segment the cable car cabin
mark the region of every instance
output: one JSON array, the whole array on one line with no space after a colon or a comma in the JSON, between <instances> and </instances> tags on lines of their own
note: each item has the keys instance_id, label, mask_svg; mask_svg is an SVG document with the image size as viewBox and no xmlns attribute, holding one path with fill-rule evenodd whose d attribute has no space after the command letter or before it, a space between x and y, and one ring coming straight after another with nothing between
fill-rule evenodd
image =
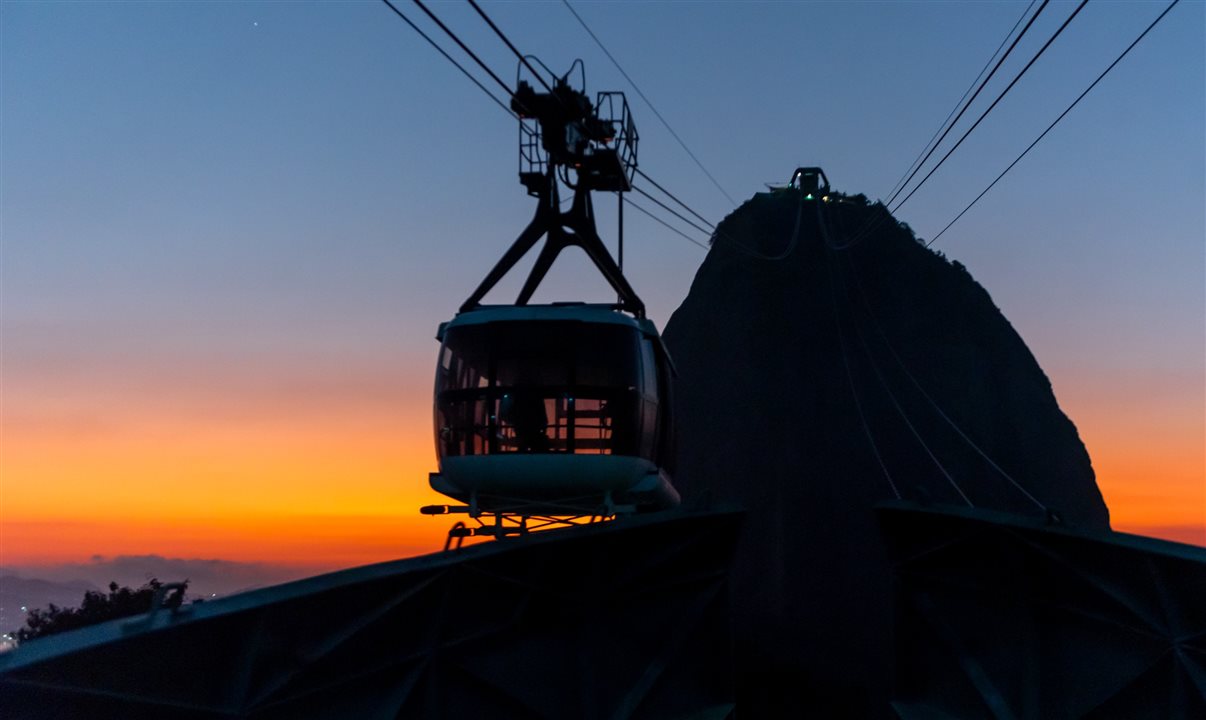
<instances>
[{"instance_id":1,"label":"cable car cabin","mask_svg":"<svg viewBox=\"0 0 1206 720\"><path fill-rule=\"evenodd\" d=\"M440 472L431 474L431 488L467 504L470 515L493 512L540 515L600 515L674 507L680 501L667 470L672 445L670 361L651 321L629 317L610 306L574 305L483 307L462 313L440 327L441 346L435 386L435 430Z\"/></svg>"}]
</instances>

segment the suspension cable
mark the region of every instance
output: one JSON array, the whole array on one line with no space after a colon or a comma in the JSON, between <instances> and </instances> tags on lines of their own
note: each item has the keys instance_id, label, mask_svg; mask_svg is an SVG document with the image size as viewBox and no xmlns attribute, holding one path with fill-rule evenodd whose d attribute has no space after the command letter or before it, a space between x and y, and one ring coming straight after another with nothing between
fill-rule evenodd
<instances>
[{"instance_id":1,"label":"suspension cable","mask_svg":"<svg viewBox=\"0 0 1206 720\"><path fill-rule=\"evenodd\" d=\"M861 328L855 325L854 329L859 339L864 355L868 361L880 385L888 397L896 411L917 441L931 460L967 505L974 508L975 506L945 467L930 448L911 421L887 383L869 348ZM843 281L843 288L847 306L851 305L848 289ZM826 263L830 271L831 282L833 282L833 268L831 263ZM830 250L830 259L836 262L834 253Z\"/></svg>"},{"instance_id":2,"label":"suspension cable","mask_svg":"<svg viewBox=\"0 0 1206 720\"><path fill-rule=\"evenodd\" d=\"M411 0L432 20L472 59L506 92L508 96L514 99L514 93L504 81L488 66L452 31L420 0Z\"/></svg>"},{"instance_id":3,"label":"suspension cable","mask_svg":"<svg viewBox=\"0 0 1206 720\"><path fill-rule=\"evenodd\" d=\"M715 231L715 226L709 222L678 198L663 187L650 179L648 175L638 169L636 171L644 178L690 213L701 220L711 230L700 227L693 222L671 208L639 187L633 187L633 189L657 205L688 225L706 235L709 235ZM548 92L553 93L552 89L548 84L532 66L525 55L521 53L508 37L490 17L485 12L475 0L467 0L473 8L515 55L521 62L540 82ZM642 207L633 203L628 202L640 211L652 217L654 217L649 211ZM660 222L670 228L669 224L655 217ZM554 97L561 103L561 99L554 94ZM706 248L708 246L695 242ZM682 233L675 228L675 232ZM573 7L569 8L573 13ZM578 17L576 11L574 16ZM648 102L647 98L642 97ZM613 63L616 61L612 58ZM567 1L566 5L569 6Z\"/></svg>"},{"instance_id":4,"label":"suspension cable","mask_svg":"<svg viewBox=\"0 0 1206 720\"><path fill-rule=\"evenodd\" d=\"M1181 0L1173 0L1165 9L1086 89L1020 154L974 199L952 220L936 235L926 244L927 248L935 242L986 194L1016 165L1101 81L1164 17Z\"/></svg>"},{"instance_id":5,"label":"suspension cable","mask_svg":"<svg viewBox=\"0 0 1206 720\"><path fill-rule=\"evenodd\" d=\"M844 337L844 333L839 312L832 268L829 267L829 283L832 313L834 318L846 378L857 412L864 435L870 445L873 454L896 499L901 500L902 496L893 478L884 461L870 428L855 386Z\"/></svg>"},{"instance_id":6,"label":"suspension cable","mask_svg":"<svg viewBox=\"0 0 1206 720\"><path fill-rule=\"evenodd\" d=\"M867 315L871 319L872 325L900 369L934 410L954 431L963 440L998 473L1031 502L1044 512L1048 512L1049 508L1039 500L999 465L966 434L961 428L942 408L924 388L909 369L894 347L872 309L852 257L847 255L847 261L858 292Z\"/></svg>"},{"instance_id":7,"label":"suspension cable","mask_svg":"<svg viewBox=\"0 0 1206 720\"><path fill-rule=\"evenodd\" d=\"M489 26L495 33L499 37L541 84L547 92L557 97L552 88L548 83L530 63L525 55L521 53L506 35L492 20L477 3L476 0L468 0L469 3L478 14Z\"/></svg>"},{"instance_id":8,"label":"suspension cable","mask_svg":"<svg viewBox=\"0 0 1206 720\"><path fill-rule=\"evenodd\" d=\"M975 506L924 440L903 409L896 397L889 387L879 367L870 352L861 329L856 326L855 330L865 355L868 360L877 379L900 416L914 437L935 465L968 506L974 508Z\"/></svg>"},{"instance_id":9,"label":"suspension cable","mask_svg":"<svg viewBox=\"0 0 1206 720\"><path fill-rule=\"evenodd\" d=\"M584 20L567 0L562 0L564 4L616 68L629 83L650 109L697 166L711 182L725 197L734 207L739 204L720 184L691 150L635 82L621 66L616 59Z\"/></svg>"},{"instance_id":10,"label":"suspension cable","mask_svg":"<svg viewBox=\"0 0 1206 720\"><path fill-rule=\"evenodd\" d=\"M490 92L489 89L456 60L450 55L389 0L382 0L392 11L436 50L441 55L461 72L467 78L472 82L488 97L505 112L518 122L518 116L505 104ZM504 87L507 91L509 98L511 95L510 90Z\"/></svg>"},{"instance_id":11,"label":"suspension cable","mask_svg":"<svg viewBox=\"0 0 1206 720\"><path fill-rule=\"evenodd\" d=\"M709 222L673 194L654 181L645 173L638 169L636 170L641 176L681 206L688 212L701 220L709 229L702 228L669 207L640 188L633 188L650 200L658 205L695 229L707 235L715 231L715 226ZM475 0L467 0L473 8L516 56L521 62L540 82L548 92L552 93L552 89L535 68L533 68L527 57L522 53L518 49L501 29L485 12ZM468 54L500 84L508 93L510 97L515 98L514 93L482 62L478 56L474 53L431 12L420 0L414 0L445 32ZM652 216L648 210L637 205L633 205L641 211ZM497 102L499 102L492 94L489 96ZM508 112L514 117L519 118L512 113ZM390 0L384 0L388 5ZM405 21L405 17L398 13ZM392 3L389 7L393 8ZM665 223L659 219L659 222ZM398 12L395 7L395 12Z\"/></svg>"},{"instance_id":12,"label":"suspension cable","mask_svg":"<svg viewBox=\"0 0 1206 720\"><path fill-rule=\"evenodd\" d=\"M1049 0L1043 0L1043 2L1011 44L1004 54L999 59L996 64L975 90L975 92L962 106L955 118L946 126L946 130L942 132L941 136L936 143L932 146L905 181L900 186L891 196L884 205L891 205L899 194L905 189L945 139L982 91L1037 19L1048 4Z\"/></svg>"},{"instance_id":13,"label":"suspension cable","mask_svg":"<svg viewBox=\"0 0 1206 720\"><path fill-rule=\"evenodd\" d=\"M651 195L640 187L633 186L632 189L656 204L682 221L705 235L710 235L711 231L697 225L687 218L656 198Z\"/></svg>"},{"instance_id":14,"label":"suspension cable","mask_svg":"<svg viewBox=\"0 0 1206 720\"><path fill-rule=\"evenodd\" d=\"M934 132L932 136L910 165L904 172L888 193L893 199L900 188L907 183L904 177L909 176L911 180L910 172L914 172L914 168L924 163L922 157L929 150L932 154L931 146L936 147L942 140L936 140L938 136L950 122L952 128L955 123L951 123L951 119L958 110L962 115L961 106L965 110L975 98L970 99L967 105L963 104L967 97L976 87L978 83L992 64L1018 27L1027 16L1037 0L1032 0L1027 6L993 53L986 62L975 78L952 108L946 117ZM993 69L994 74L996 70L1017 44L1017 39ZM977 94L983 89L984 85L991 77L991 72L989 78L985 78L984 83L980 83L980 88L976 90ZM1029 28L1030 24L1028 24L1027 29ZM1037 17L1037 12L1034 17ZM1025 34L1025 29L1022 34ZM1017 37L1020 39L1021 35ZM958 118L954 121L957 122Z\"/></svg>"},{"instance_id":15,"label":"suspension cable","mask_svg":"<svg viewBox=\"0 0 1206 720\"><path fill-rule=\"evenodd\" d=\"M722 238L742 253L754 258L767 261L776 261L784 259L790 255L798 243L803 201L801 198L792 235L784 251L776 255L767 255L747 246L708 221L669 191L659 184L638 168L636 172L643 178L706 225L710 231L700 227L655 198L641 188L633 186L635 190L695 229L714 238Z\"/></svg>"},{"instance_id":16,"label":"suspension cable","mask_svg":"<svg viewBox=\"0 0 1206 720\"><path fill-rule=\"evenodd\" d=\"M888 207L898 195L902 191L921 169L929 158L941 144L941 143L958 122L958 121L983 89L1004 61L1016 46L1021 39L1026 33L1047 4L1049 0L1044 0L1043 5L1041 5L1027 23L1023 29L1014 40L1004 55L1002 55L987 77L985 77L976 90L974 95L964 103L962 98L956 105L956 109L962 104L962 108L956 118L948 124L945 120L935 134L942 133L940 138L935 143L931 137L931 142L927 143L928 153L924 148L922 152L924 156L919 163L916 159L907 171L902 175L902 179L907 176L903 183L899 179L890 194L889 199L885 202L881 203L882 213L874 218L864 221L857 231L854 232L851 237L839 246L830 244L831 248L837 250L845 250L853 247L859 244L882 226L886 221L894 219L891 211ZM1018 22L1014 26L1002 41L1002 46L1012 35L1013 31L1029 11L1030 7L1033 6L1035 0L1032 0L1030 4L1019 18ZM990 65L998 53L995 52L988 62ZM939 165L951 154L948 152ZM920 183L914 188L914 192L920 187ZM928 174L922 181L923 184L929 176ZM973 81L972 86L976 86L976 81ZM1037 56L1030 61L1033 63ZM984 71L982 69L980 75L983 75ZM948 121L952 115L948 114ZM1000 47L998 47L997 52L1000 52ZM967 97L966 91L963 98ZM1002 98L998 97L997 102ZM1014 81L1016 84L1018 77ZM977 76L977 81L979 80L979 76ZM953 109L952 114L956 111ZM962 143L962 139L958 142ZM1077 12L1080 12L1078 7ZM969 91L972 89L969 86ZM1006 92L1009 92L1007 87ZM945 131L942 130L945 126ZM935 170L938 168L935 165ZM1047 42L1050 44L1051 40ZM980 121L984 116L982 115ZM900 203L903 205L904 201ZM1000 96L1003 97L1004 93ZM988 109L991 111L991 107Z\"/></svg>"},{"instance_id":17,"label":"suspension cable","mask_svg":"<svg viewBox=\"0 0 1206 720\"><path fill-rule=\"evenodd\" d=\"M634 171L652 185L704 224L711 230L715 230L715 226L672 193L654 180L638 167Z\"/></svg>"},{"instance_id":18,"label":"suspension cable","mask_svg":"<svg viewBox=\"0 0 1206 720\"><path fill-rule=\"evenodd\" d=\"M1026 73L1066 28L1085 6L1089 0L1081 0L1080 4L1015 77L973 124L926 175L892 210L897 211L912 197L960 146Z\"/></svg>"},{"instance_id":19,"label":"suspension cable","mask_svg":"<svg viewBox=\"0 0 1206 720\"><path fill-rule=\"evenodd\" d=\"M715 236L723 239L743 254L758 260L774 262L781 261L792 255L798 244L804 202L802 194L797 205L797 211L792 234L783 250L779 253L774 255L768 255L745 245L726 233L718 227Z\"/></svg>"},{"instance_id":20,"label":"suspension cable","mask_svg":"<svg viewBox=\"0 0 1206 720\"><path fill-rule=\"evenodd\" d=\"M664 220L658 217L648 210L628 198L628 197L621 195L622 200L629 205L683 238L706 251L710 249L707 245L696 240L680 230L674 227Z\"/></svg>"},{"instance_id":21,"label":"suspension cable","mask_svg":"<svg viewBox=\"0 0 1206 720\"><path fill-rule=\"evenodd\" d=\"M385 5L476 86L492 101L513 119L519 121L518 115L492 93L489 89L418 26L390 0L381 0ZM510 98L514 98L512 91L466 45L419 0L413 1L432 19L472 58L501 86ZM625 202L690 242L705 250L709 249L707 245L692 238L646 209L624 197ZM651 179L642 171L641 176L660 189L694 215L700 216ZM533 132L520 124L521 131L529 134ZM707 235L709 231L700 230Z\"/></svg>"}]
</instances>

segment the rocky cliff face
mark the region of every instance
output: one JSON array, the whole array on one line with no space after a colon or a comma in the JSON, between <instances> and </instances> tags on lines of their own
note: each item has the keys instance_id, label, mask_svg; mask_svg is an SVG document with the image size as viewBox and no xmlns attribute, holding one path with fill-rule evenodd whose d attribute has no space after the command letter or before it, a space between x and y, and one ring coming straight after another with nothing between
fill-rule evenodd
<instances>
[{"instance_id":1,"label":"rocky cliff face","mask_svg":"<svg viewBox=\"0 0 1206 720\"><path fill-rule=\"evenodd\" d=\"M1050 383L1021 338L963 266L924 248L907 228L858 197L804 202L797 192L757 195L725 219L687 297L665 328L664 338L678 368L676 403L679 443L676 483L688 507L742 506L749 512L732 585L746 707L769 709L791 702L830 715L866 716L885 706L890 638L890 578L872 507L895 498L935 504L956 504L1046 516L1073 527L1107 529L1108 517L1084 444L1056 401Z\"/></svg>"}]
</instances>

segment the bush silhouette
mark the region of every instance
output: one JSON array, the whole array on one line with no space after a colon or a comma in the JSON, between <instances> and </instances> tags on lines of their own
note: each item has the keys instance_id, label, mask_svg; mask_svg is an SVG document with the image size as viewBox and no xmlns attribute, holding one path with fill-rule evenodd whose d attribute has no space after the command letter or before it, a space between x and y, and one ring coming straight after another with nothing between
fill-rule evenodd
<instances>
[{"instance_id":1,"label":"bush silhouette","mask_svg":"<svg viewBox=\"0 0 1206 720\"><path fill-rule=\"evenodd\" d=\"M108 594L96 591L87 591L79 608L61 608L52 603L45 609L35 609L29 612L25 625L13 634L18 643L88 626L114 619L144 614L150 610L154 596L165 584L153 578L140 588L119 587L116 582L110 582ZM165 597L163 606L172 609L179 607L183 599L184 591L180 590ZM187 588L188 580L181 583Z\"/></svg>"}]
</instances>

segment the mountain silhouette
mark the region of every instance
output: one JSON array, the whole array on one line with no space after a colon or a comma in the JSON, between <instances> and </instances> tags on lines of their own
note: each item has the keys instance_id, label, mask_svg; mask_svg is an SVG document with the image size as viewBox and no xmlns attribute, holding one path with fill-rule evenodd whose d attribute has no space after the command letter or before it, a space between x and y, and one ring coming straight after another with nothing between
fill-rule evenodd
<instances>
[{"instance_id":1,"label":"mountain silhouette","mask_svg":"<svg viewBox=\"0 0 1206 720\"><path fill-rule=\"evenodd\" d=\"M677 485L687 508L739 506L748 510L731 586L742 706L770 711L787 703L814 708L824 716L866 716L887 705L892 586L874 507L897 498L926 504L971 506L1040 517L1075 529L1108 530L1108 513L1077 429L1059 407L1049 381L1021 338L965 267L927 249L880 205L833 192L826 201L788 190L755 195L721 222L686 299L667 323L664 338L676 365Z\"/></svg>"}]
</instances>

